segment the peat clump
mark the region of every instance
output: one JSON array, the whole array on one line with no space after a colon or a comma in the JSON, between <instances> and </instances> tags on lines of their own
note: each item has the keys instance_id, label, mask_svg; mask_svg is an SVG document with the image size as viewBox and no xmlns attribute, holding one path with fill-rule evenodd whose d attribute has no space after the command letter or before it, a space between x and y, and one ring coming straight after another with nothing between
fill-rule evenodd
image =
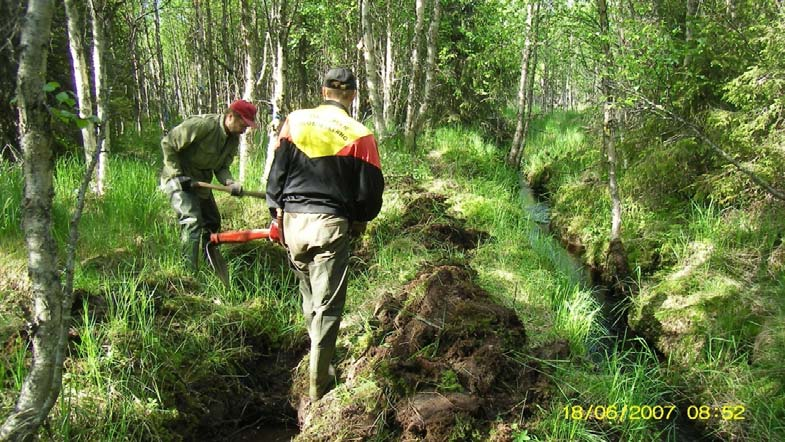
<instances>
[{"instance_id":1,"label":"peat clump","mask_svg":"<svg viewBox=\"0 0 785 442\"><path fill-rule=\"evenodd\" d=\"M544 398L548 383L537 362L524 356L528 351L526 332L515 312L494 302L486 291L476 285L476 273L468 267L460 265L439 265L425 269L398 293L381 297L369 324L370 344L355 358L342 365L347 380L314 405L303 404L300 440L362 439L375 436L392 436L405 440L448 440L478 432L489 436L492 427L520 420L531 414L528 407ZM495 431L496 437L510 432Z\"/></svg>"}]
</instances>

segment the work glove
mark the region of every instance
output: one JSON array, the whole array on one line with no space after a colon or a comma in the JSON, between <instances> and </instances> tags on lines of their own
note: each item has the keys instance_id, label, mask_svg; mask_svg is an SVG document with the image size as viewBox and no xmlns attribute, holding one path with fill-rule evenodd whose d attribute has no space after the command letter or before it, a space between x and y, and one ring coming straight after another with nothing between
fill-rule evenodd
<instances>
[{"instance_id":1,"label":"work glove","mask_svg":"<svg viewBox=\"0 0 785 442\"><path fill-rule=\"evenodd\" d=\"M236 197L242 196L243 192L243 188L241 184L240 183L236 183L234 180L228 179L224 184L230 188L230 194L233 196L238 196Z\"/></svg>"},{"instance_id":2,"label":"work glove","mask_svg":"<svg viewBox=\"0 0 785 442\"><path fill-rule=\"evenodd\" d=\"M280 244L285 245L282 236L282 226L279 224L277 219L273 219L269 226L269 235L268 239L273 242L276 242Z\"/></svg>"},{"instance_id":3,"label":"work glove","mask_svg":"<svg viewBox=\"0 0 785 442\"><path fill-rule=\"evenodd\" d=\"M179 175L172 178L168 181L167 185L173 192L178 190L183 191L189 191L191 188L192 181L191 177L183 175Z\"/></svg>"}]
</instances>

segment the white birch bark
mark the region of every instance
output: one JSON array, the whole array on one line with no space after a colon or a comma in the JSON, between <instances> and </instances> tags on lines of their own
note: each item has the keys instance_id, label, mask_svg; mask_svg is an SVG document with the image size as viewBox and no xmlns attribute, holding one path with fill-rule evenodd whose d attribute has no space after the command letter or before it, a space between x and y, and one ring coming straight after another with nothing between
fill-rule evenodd
<instances>
[{"instance_id":1,"label":"white birch bark","mask_svg":"<svg viewBox=\"0 0 785 442\"><path fill-rule=\"evenodd\" d=\"M93 85L95 89L96 107L96 116L101 126L100 130L103 136L102 147L97 166L94 184L92 190L99 195L103 195L105 188L105 177L107 168L108 157L107 153L110 149L110 134L108 117L108 104L109 100L105 58L106 50L106 41L104 23L104 14L106 6L105 0L89 0L93 38L92 58L93 66Z\"/></svg>"},{"instance_id":2,"label":"white birch bark","mask_svg":"<svg viewBox=\"0 0 785 442\"><path fill-rule=\"evenodd\" d=\"M385 135L386 129L384 120L381 100L378 88L378 73L377 54L374 34L370 11L370 2L367 0L361 1L361 15L363 46L363 55L365 64L366 78L366 84L372 108L374 127L376 135L379 139L383 139Z\"/></svg>"},{"instance_id":3,"label":"white birch bark","mask_svg":"<svg viewBox=\"0 0 785 442\"><path fill-rule=\"evenodd\" d=\"M421 71L421 53L420 48L422 44L424 21L424 0L415 0L415 11L416 17L412 49L411 61L412 73L410 78L406 117L404 128L404 144L407 149L413 150L415 147L415 135L414 130L418 100L417 97L419 86Z\"/></svg>"},{"instance_id":4,"label":"white birch bark","mask_svg":"<svg viewBox=\"0 0 785 442\"><path fill-rule=\"evenodd\" d=\"M286 4L286 0L274 1L270 5L268 12L268 27L273 45L272 62L272 95L270 100L272 109L271 121L268 127L268 142L265 165L262 181L262 185L265 185L272 165L279 129L282 122L282 110L285 100L286 89L285 84L286 73L285 58L285 48L288 38L288 24L285 24L284 15Z\"/></svg>"},{"instance_id":5,"label":"white birch bark","mask_svg":"<svg viewBox=\"0 0 785 442\"><path fill-rule=\"evenodd\" d=\"M81 16L81 12L73 0L64 0L67 19L67 25L69 48L72 60L73 72L80 118L87 119L87 124L81 131L85 156L85 164L89 164L95 153L96 143L95 127L92 121L88 118L93 115L93 103L84 40L82 36L84 29L84 22Z\"/></svg>"},{"instance_id":6,"label":"white birch bark","mask_svg":"<svg viewBox=\"0 0 785 442\"><path fill-rule=\"evenodd\" d=\"M383 110L382 111L385 129L393 126L394 121L393 112L393 96L394 70L395 66L394 61L394 47L392 35L393 31L393 21L391 11L391 6L392 0L386 0L386 11L385 54L385 58L384 69L382 79Z\"/></svg>"},{"instance_id":7,"label":"white birch bark","mask_svg":"<svg viewBox=\"0 0 785 442\"><path fill-rule=\"evenodd\" d=\"M168 104L167 96L165 68L160 33L160 16L161 0L155 0L154 10L154 34L156 69L156 83L157 97L159 101L159 124L162 131L167 129L169 125L169 120L171 117Z\"/></svg>"},{"instance_id":8,"label":"white birch bark","mask_svg":"<svg viewBox=\"0 0 785 442\"><path fill-rule=\"evenodd\" d=\"M613 268L609 269L612 277L616 277L618 281L623 281L628 276L629 270L621 235L622 229L622 206L617 178L618 161L615 143L614 97L611 83L610 70L614 65L614 60L609 41L610 34L606 0L596 0L599 17L601 44L604 65L601 76L601 91L604 97L603 110L603 131L602 142L608 165L608 186L612 205L610 241L607 253L608 260Z\"/></svg>"},{"instance_id":9,"label":"white birch bark","mask_svg":"<svg viewBox=\"0 0 785 442\"><path fill-rule=\"evenodd\" d=\"M256 37L253 32L255 27L255 9L251 8L241 8L241 15L240 19L241 29L241 34L244 44L245 53L244 62L244 76L243 99L248 101L254 103L256 98L255 93L257 65L257 52ZM250 141L256 130L248 130L240 136L239 151L239 162L238 179L240 183L244 182L249 154L250 148Z\"/></svg>"},{"instance_id":10,"label":"white birch bark","mask_svg":"<svg viewBox=\"0 0 785 442\"><path fill-rule=\"evenodd\" d=\"M48 46L54 5L52 0L29 0L21 37L21 50L17 79L17 89L20 141L24 158L23 164L24 170L23 229L28 255L28 268L34 303L31 332L33 347L32 363L15 406L0 428L0 440L19 441L30 441L53 405L61 388L63 351L58 345L66 329L63 325L62 289L59 277L51 211L54 192L52 136L43 88L46 76Z\"/></svg>"},{"instance_id":11,"label":"white birch bark","mask_svg":"<svg viewBox=\"0 0 785 442\"><path fill-rule=\"evenodd\" d=\"M532 32L533 10L533 1L530 1L527 6L527 14L526 18L524 44L521 54L521 71L517 99L516 128L509 153L507 159L507 163L515 168L519 165L518 160L522 147L522 141L524 137L524 123L527 105L531 106L526 99L527 83L530 77L529 72L530 59L532 50Z\"/></svg>"},{"instance_id":12,"label":"white birch bark","mask_svg":"<svg viewBox=\"0 0 785 442\"><path fill-rule=\"evenodd\" d=\"M423 87L423 95L418 112L415 119L414 129L415 145L417 134L422 128L428 113L431 100L433 86L436 66L436 54L438 51L438 33L441 9L441 2L438 0L433 0L433 5L432 14L427 37L427 53L425 67L425 79Z\"/></svg>"}]
</instances>

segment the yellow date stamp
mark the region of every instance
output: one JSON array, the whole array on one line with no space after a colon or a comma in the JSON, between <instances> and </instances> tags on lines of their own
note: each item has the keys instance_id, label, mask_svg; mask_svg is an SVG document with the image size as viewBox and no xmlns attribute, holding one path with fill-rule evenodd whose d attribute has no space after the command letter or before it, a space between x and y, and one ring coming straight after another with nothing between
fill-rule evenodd
<instances>
[{"instance_id":1,"label":"yellow date stamp","mask_svg":"<svg viewBox=\"0 0 785 442\"><path fill-rule=\"evenodd\" d=\"M686 417L691 420L705 420L714 419L730 421L731 420L745 420L746 407L741 404L728 404L724 405L691 405L686 408Z\"/></svg>"},{"instance_id":2,"label":"yellow date stamp","mask_svg":"<svg viewBox=\"0 0 785 442\"><path fill-rule=\"evenodd\" d=\"M671 404L659 405L638 405L618 404L602 405L592 404L587 406L579 405L565 405L560 412L564 418L570 420L604 420L621 422L639 420L667 420L678 417L680 413L676 406ZM713 405L689 405L685 411L686 418L690 420L707 420L711 419L722 420L745 420L746 406L739 404Z\"/></svg>"},{"instance_id":3,"label":"yellow date stamp","mask_svg":"<svg viewBox=\"0 0 785 442\"><path fill-rule=\"evenodd\" d=\"M597 405L593 404L585 407L581 405L566 405L562 410L564 418L570 420L603 420L625 422L623 421L644 420L666 420L674 418L679 414L676 406L668 404L664 405L631 405L625 404Z\"/></svg>"}]
</instances>

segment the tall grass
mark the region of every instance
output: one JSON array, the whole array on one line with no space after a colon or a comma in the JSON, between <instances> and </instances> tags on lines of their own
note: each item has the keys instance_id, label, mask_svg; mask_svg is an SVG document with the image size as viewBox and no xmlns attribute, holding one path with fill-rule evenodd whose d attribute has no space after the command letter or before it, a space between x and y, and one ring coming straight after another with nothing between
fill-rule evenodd
<instances>
[{"instance_id":1,"label":"tall grass","mask_svg":"<svg viewBox=\"0 0 785 442\"><path fill-rule=\"evenodd\" d=\"M226 290L209 271L191 275L180 258L178 225L164 195L157 187L160 166L145 159L155 148L146 145L141 150L110 156L106 192L102 197L89 196L80 226L75 287L80 300L73 323L74 337L58 406L53 410L53 434L65 440L160 440L174 437L166 426L178 418L174 395L184 382L201 382L214 376L243 376L240 368L254 350L248 342L266 342L272 348L289 348L303 341L297 285L280 250L270 243L252 248L252 256L230 247L224 248L232 278L232 286ZM76 158L64 157L57 160L55 168L54 234L61 247L64 242L77 187L83 173L83 162ZM0 238L17 250L23 241L19 227L22 178L19 167L2 164ZM4 407L21 385L29 362L26 343L19 339L11 352L3 352L0 362L0 382ZM241 201L217 195L225 217L231 219L247 205L258 211L264 202L245 199ZM256 157L247 181L258 182L264 160Z\"/></svg>"},{"instance_id":2,"label":"tall grass","mask_svg":"<svg viewBox=\"0 0 785 442\"><path fill-rule=\"evenodd\" d=\"M466 218L469 225L489 232L492 238L476 251L470 262L479 271L481 284L499 301L516 309L526 326L533 345L547 345L554 340L562 339L568 341L573 361L589 356L595 367L557 361L548 362L558 368L552 379L565 395L540 413L532 436L548 440L603 440L619 437L623 440L654 440L668 435L670 428L663 429L658 422L597 423L565 419L562 408L577 397L586 404L648 404L666 400L674 391L665 381L653 352L645 346L638 351L599 343L607 333L601 323L599 302L587 284L585 272L551 235L545 234L537 223L538 217L525 212L532 202L518 192L518 175L504 164L504 152L465 129L454 127L438 129L427 143L437 170L444 168L454 183L442 187L448 189L454 209ZM581 120L578 114L566 114L558 122L549 121L536 127L529 148L534 152L549 146L553 149L548 154L567 158L586 141L576 123ZM590 156L572 158L572 164L590 164ZM536 153L534 162L526 166L536 173L538 162Z\"/></svg>"},{"instance_id":3,"label":"tall grass","mask_svg":"<svg viewBox=\"0 0 785 442\"><path fill-rule=\"evenodd\" d=\"M91 199L84 217L76 286L83 294L75 327L78 337L68 364L62 396L53 417L58 434L73 440L154 440L174 437L166 426L178 418L176 397L183 385L244 376L243 362L253 357L254 345L263 342L271 349L289 349L305 341L296 280L287 266L283 251L268 243L221 247L230 267L231 286L225 289L211 273L189 274L181 264L175 219L162 193L157 190L157 166L131 155L116 157L110 164L109 186L103 199ZM341 339L351 342L367 339L368 307L380 293L399 291L427 263L464 260L477 270L479 282L495 300L514 309L523 322L532 348L566 340L570 349L568 360L546 361L553 386L550 401L531 407L534 415L516 435L521 440L656 440L673 437L669 423L565 420L563 409L567 404L667 404L673 392L652 350L644 345L633 347L599 345L606 332L599 321L600 306L580 267L527 211L518 189L519 173L504 165L504 151L468 128L446 127L421 137L419 152L406 152L395 138L380 147L388 187L382 214L371 224L362 244L373 254L353 259L346 313L360 317L341 331ZM451 214L466 220L466 226L489 234L476 250L464 252L448 247L428 249L415 232L401 232L400 225L406 202L426 190L446 194ZM571 155L583 143L577 115L568 114L537 125L529 149L536 153L527 173L539 173L554 166L544 152L565 160L563 174L579 174L572 166L589 164L589 154ZM217 195L227 228L256 227L270 219L263 201ZM56 215L60 241L82 167L79 161L63 159L57 165ZM19 345L11 357L4 353L1 382L9 389L23 376L26 347ZM18 203L4 203L0 234L18 241ZM263 152L253 157L244 185L252 189L262 173ZM734 357L733 343L717 341L711 352L718 361ZM716 213L706 211L704 221L696 221L695 229L716 236ZM750 393L772 387L751 381ZM595 207L584 203L587 219ZM523 363L533 356L520 354Z\"/></svg>"},{"instance_id":4,"label":"tall grass","mask_svg":"<svg viewBox=\"0 0 785 442\"><path fill-rule=\"evenodd\" d=\"M0 161L0 238L20 234L21 214L21 204L23 183L21 166L18 164L12 164L4 161Z\"/></svg>"}]
</instances>

